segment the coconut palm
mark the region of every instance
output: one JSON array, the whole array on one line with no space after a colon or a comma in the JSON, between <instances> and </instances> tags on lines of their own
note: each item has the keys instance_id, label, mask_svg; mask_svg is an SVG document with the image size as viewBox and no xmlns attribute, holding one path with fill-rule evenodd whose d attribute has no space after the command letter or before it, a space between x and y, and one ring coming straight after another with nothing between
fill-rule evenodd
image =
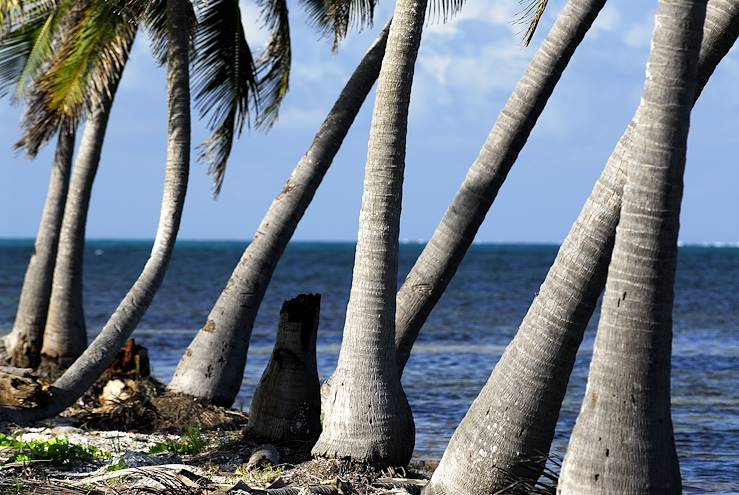
<instances>
[{"instance_id":1,"label":"coconut palm","mask_svg":"<svg viewBox=\"0 0 739 495\"><path fill-rule=\"evenodd\" d=\"M414 343L426 319L452 279L475 237L507 176L575 50L606 1L606 0L569 2L560 16L558 25L547 38L545 45L537 54L502 111L481 150L437 228L407 276L396 297L396 344L397 359L401 374L409 358ZM524 41L530 41L547 5L546 1L533 1L523 15L533 15Z\"/></svg>"},{"instance_id":2,"label":"coconut palm","mask_svg":"<svg viewBox=\"0 0 739 495\"><path fill-rule=\"evenodd\" d=\"M408 112L414 68L422 33L426 7L426 0L398 0L389 33L386 51L381 67L370 133L353 277L338 365L333 377L332 395L328 398L329 409L324 412L323 431L312 451L315 456L346 458L375 464L406 465L413 451L415 430L411 410L400 382L393 345L398 259L398 249Z\"/></svg>"},{"instance_id":3,"label":"coconut palm","mask_svg":"<svg viewBox=\"0 0 739 495\"><path fill-rule=\"evenodd\" d=\"M605 277L620 216L621 202L634 126L632 122L615 150L576 222L561 247L556 259L513 340L509 345L485 386L458 427L428 488L430 493L479 493L476 487L485 488L478 480L487 479L483 473L497 473L492 476L504 482L507 473L515 473L520 477L536 479L542 465L537 462L549 451L561 405L583 333L605 284ZM739 5L730 0L709 0L697 80L696 99L721 59L727 54L739 35ZM481 458L480 447L484 443L488 445L487 454L494 448L497 455Z\"/></svg>"},{"instance_id":4,"label":"coconut palm","mask_svg":"<svg viewBox=\"0 0 739 495\"><path fill-rule=\"evenodd\" d=\"M70 405L87 390L112 360L133 331L149 306L164 277L174 247L185 198L189 168L190 128L189 56L191 23L188 15L189 3L184 0L166 0L168 91L168 110L169 116L167 158L163 197L159 225L150 256L139 277L95 340L52 386L49 401L40 407L29 409L0 408L0 419L16 422L26 422L55 415Z\"/></svg>"},{"instance_id":5,"label":"coconut palm","mask_svg":"<svg viewBox=\"0 0 739 495\"><path fill-rule=\"evenodd\" d=\"M51 293L52 279L64 209L70 178L75 135L74 130L64 126L59 130L56 149L46 198L32 256L25 274L13 329L4 341L11 365L18 367L28 367L35 368L38 364L42 345L49 298Z\"/></svg>"},{"instance_id":6,"label":"coconut palm","mask_svg":"<svg viewBox=\"0 0 739 495\"><path fill-rule=\"evenodd\" d=\"M208 317L207 321L183 355L169 386L170 390L208 400L218 404L231 406L240 387L246 360L251 332L257 312L278 261L313 197L379 73L387 38L387 26L361 61L348 81L317 133L311 146L295 168L282 191L273 202Z\"/></svg>"},{"instance_id":7,"label":"coconut palm","mask_svg":"<svg viewBox=\"0 0 739 495\"><path fill-rule=\"evenodd\" d=\"M699 50L707 1L660 0L641 108L635 120L633 144L629 151L631 160L623 193L620 222L617 229L585 397L566 454L558 487L559 493L682 493L681 481L671 419L670 388L672 320L679 220L690 113L695 90Z\"/></svg>"},{"instance_id":8,"label":"coconut palm","mask_svg":"<svg viewBox=\"0 0 739 495\"><path fill-rule=\"evenodd\" d=\"M115 49L116 61L115 66L106 71L106 90L97 92L97 98L87 116L85 127L75 161L61 229L43 343L41 352L46 366L65 368L81 355L87 344L87 339L82 301L83 259L86 223L93 183L99 164L105 135L114 97L133 42L136 30L134 24L123 18L116 18L115 13L98 8L91 8L92 15L98 17L81 26L66 46L81 52L85 41L93 34L101 35L108 30L116 33L113 39L107 38L92 46L86 56L94 56L97 51ZM72 74L62 76L71 81L75 81L77 71L86 69L78 64L70 68L71 61L82 59L77 53L61 54L58 64L63 67L55 67L36 84L43 86L49 84L49 94L57 95L82 91L73 86L68 89L61 88L55 79L56 71ZM77 109L62 109L65 113L74 114ZM38 127L27 124L32 134ZM79 101L84 101L87 97L80 94ZM30 105L28 110L33 111L36 105Z\"/></svg>"},{"instance_id":9,"label":"coconut palm","mask_svg":"<svg viewBox=\"0 0 739 495\"><path fill-rule=\"evenodd\" d=\"M88 2L5 2L1 5L0 40L0 92L5 92L14 85L16 97L21 98L27 95L33 110L25 115L29 131L23 141L28 142L29 134L41 133L46 141L58 129L58 142L49 190L33 255L25 277L14 328L5 343L13 364L19 366L36 366L38 362L51 288L58 243L68 188L74 140L75 118L50 111L51 106L63 106L69 103L69 87L87 87L91 78L98 78L97 84L105 88L99 68L107 63L106 71L115 68L117 64L110 64L108 52L103 52L100 60L84 65L78 64L89 47L100 47L100 36L86 38L84 43L80 43L80 35L90 23L90 6ZM65 69L78 69L66 80L74 83L62 86L56 93L57 100L51 105L46 89L37 83L39 78L47 85L53 84L59 87L59 60L63 58L59 53L64 53L68 63ZM101 34L110 41L110 36L120 36L122 31L130 31L129 25L122 25L123 29ZM40 143L35 141L30 150L31 154L37 153ZM29 115L34 122L29 125Z\"/></svg>"}]
</instances>

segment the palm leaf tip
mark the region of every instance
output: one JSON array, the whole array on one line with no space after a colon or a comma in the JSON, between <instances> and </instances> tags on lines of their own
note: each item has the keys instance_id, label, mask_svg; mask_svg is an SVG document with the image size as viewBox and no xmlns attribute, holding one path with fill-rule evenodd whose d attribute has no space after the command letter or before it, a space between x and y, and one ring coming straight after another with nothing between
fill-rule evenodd
<instances>
[{"instance_id":1,"label":"palm leaf tip","mask_svg":"<svg viewBox=\"0 0 739 495\"><path fill-rule=\"evenodd\" d=\"M449 20L461 10L466 0L430 0L428 4L428 22L432 23L441 20L441 22L446 22Z\"/></svg>"},{"instance_id":2,"label":"palm leaf tip","mask_svg":"<svg viewBox=\"0 0 739 495\"><path fill-rule=\"evenodd\" d=\"M323 35L333 37L333 51L337 50L339 44L347 35L350 29L360 30L372 26L377 0L303 0L303 5L311 24Z\"/></svg>"},{"instance_id":3,"label":"palm leaf tip","mask_svg":"<svg viewBox=\"0 0 739 495\"><path fill-rule=\"evenodd\" d=\"M269 129L277 119L280 106L289 89L289 83L291 64L291 47L288 11L286 0L262 0L261 13L264 24L272 33L267 47L256 62L258 90L258 99L260 103L260 108L255 123L258 128Z\"/></svg>"},{"instance_id":4,"label":"palm leaf tip","mask_svg":"<svg viewBox=\"0 0 739 495\"><path fill-rule=\"evenodd\" d=\"M519 24L525 24L527 27L523 35L523 46L528 47L542 19L548 4L548 0L521 0L522 9L517 15L515 22Z\"/></svg>"}]
</instances>

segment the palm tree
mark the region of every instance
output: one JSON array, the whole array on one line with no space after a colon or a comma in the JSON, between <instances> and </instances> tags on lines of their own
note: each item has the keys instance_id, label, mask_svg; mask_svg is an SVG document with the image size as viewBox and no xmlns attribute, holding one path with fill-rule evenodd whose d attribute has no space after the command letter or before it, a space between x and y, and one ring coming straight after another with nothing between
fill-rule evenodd
<instances>
[{"instance_id":1,"label":"palm tree","mask_svg":"<svg viewBox=\"0 0 739 495\"><path fill-rule=\"evenodd\" d=\"M64 369L80 356L87 345L87 338L83 306L83 263L86 223L93 183L99 164L104 139L115 93L134 40L135 30L124 23L119 47L121 60L117 70L111 73L107 92L102 94L89 113L75 162L59 240L57 258L53 274L53 281L41 353L46 367ZM93 27L100 30L100 22L94 22ZM117 21L112 17L108 17L113 22Z\"/></svg>"},{"instance_id":2,"label":"palm tree","mask_svg":"<svg viewBox=\"0 0 739 495\"><path fill-rule=\"evenodd\" d=\"M386 52L381 66L369 140L359 229L352 283L338 365L332 379L333 385L324 415L323 430L312 452L316 456L346 458L381 465L405 465L410 460L415 440L415 430L411 410L401 384L393 348L398 259L398 249L408 111L415 63L421 38L427 1L423 0L398 0L389 33Z\"/></svg>"},{"instance_id":3,"label":"palm tree","mask_svg":"<svg viewBox=\"0 0 739 495\"><path fill-rule=\"evenodd\" d=\"M312 144L292 173L281 193L276 197L262 221L252 241L246 249L225 288L208 316L207 323L198 333L182 357L169 386L170 390L229 406L233 403L241 385L251 333L256 315L277 263L316 192L342 142L379 74L389 27L386 26L354 71L316 135Z\"/></svg>"},{"instance_id":4,"label":"palm tree","mask_svg":"<svg viewBox=\"0 0 739 495\"><path fill-rule=\"evenodd\" d=\"M87 390L110 363L133 331L149 306L164 277L175 243L185 199L189 167L190 139L190 114L189 59L191 23L188 15L189 3L185 0L166 0L168 90L168 111L169 115L167 161L162 205L157 233L150 256L139 277L95 340L52 386L50 399L47 403L34 409L0 408L0 420L16 422L26 422L54 416L70 405Z\"/></svg>"},{"instance_id":5,"label":"palm tree","mask_svg":"<svg viewBox=\"0 0 739 495\"><path fill-rule=\"evenodd\" d=\"M64 209L69 184L75 136L75 130L64 126L59 131L56 149L48 190L34 247L34 251L25 274L13 330L3 341L10 360L10 364L17 367L34 368L38 366L52 285L52 279Z\"/></svg>"},{"instance_id":6,"label":"palm tree","mask_svg":"<svg viewBox=\"0 0 739 495\"><path fill-rule=\"evenodd\" d=\"M474 163L436 230L407 276L396 297L395 343L398 363L401 374L410 356L412 347L426 319L448 285L465 255L504 181L523 147L576 48L604 4L605 0L568 2L559 23L533 61L502 111ZM548 2L535 0L523 14L533 16L524 39L530 41Z\"/></svg>"},{"instance_id":7,"label":"palm tree","mask_svg":"<svg viewBox=\"0 0 739 495\"><path fill-rule=\"evenodd\" d=\"M89 2L40 2L28 3L8 1L0 5L0 45L2 56L0 60L0 94L15 85L17 98L27 95L33 110L25 115L29 131L22 142L27 145L32 134L44 136L29 146L30 154L35 155L41 143L58 130L58 144L48 193L33 255L26 272L13 331L4 341L12 364L25 367L34 367L38 365L45 326L60 233L68 189L76 126L75 117L50 111L47 90L37 83L38 78L59 87L59 78L51 74L58 73L59 52L64 52L69 66L79 69L69 80L79 87L88 85L85 77L100 77L89 66L80 67L80 55L84 50L70 50L71 46L87 47L96 46L89 41L98 39L88 37L85 44L79 42L79 36L89 18ZM69 103L68 84L56 92L56 107Z\"/></svg>"},{"instance_id":8,"label":"palm tree","mask_svg":"<svg viewBox=\"0 0 739 495\"><path fill-rule=\"evenodd\" d=\"M615 150L576 222L560 249L556 259L513 340L506 350L489 379L456 431L428 488L429 493L489 493L480 481L492 477L504 484L508 473L515 473L520 478L536 479L541 471L540 461L549 450L562 402L583 333L605 284L606 273L620 216L621 202L634 126L632 122ZM709 0L697 79L696 99L718 64L733 45L739 34L739 5L729 0ZM494 449L497 455L480 458L480 444L488 444L487 455Z\"/></svg>"},{"instance_id":9,"label":"palm tree","mask_svg":"<svg viewBox=\"0 0 739 495\"><path fill-rule=\"evenodd\" d=\"M679 220L690 113L695 90L699 48L706 11L706 1L660 0L641 108L636 115L627 181L624 187L620 221L616 231L612 260L609 267L601 315L584 401L570 440L558 487L559 493L682 493L681 481L671 419L670 388L672 320Z\"/></svg>"}]
</instances>

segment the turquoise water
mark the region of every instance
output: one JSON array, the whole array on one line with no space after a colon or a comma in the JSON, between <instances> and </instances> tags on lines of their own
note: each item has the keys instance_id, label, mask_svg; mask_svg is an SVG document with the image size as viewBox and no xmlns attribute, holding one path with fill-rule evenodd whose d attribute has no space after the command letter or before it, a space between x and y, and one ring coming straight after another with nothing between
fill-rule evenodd
<instances>
[{"instance_id":1,"label":"turquoise water","mask_svg":"<svg viewBox=\"0 0 739 495\"><path fill-rule=\"evenodd\" d=\"M427 323L404 375L404 386L413 407L417 430L416 457L439 458L454 430L491 371L522 318L556 254L556 245L475 245ZM681 247L676 294L673 375L673 418L686 493L739 493L739 255L739 247ZM289 247L278 268L261 309L253 335L244 383L236 404L246 407L270 354L278 312L282 301L302 292L322 293L318 356L320 376L327 377L335 367L351 280L354 245L347 243L294 243ZM202 323L246 245L234 242L183 242L179 243L166 281L134 336L149 348L155 376L167 382L183 351ZM98 331L132 283L147 258L150 242L89 242L85 268L85 308L91 335ZM0 330L6 331L11 327L23 274L32 248L31 241L3 241L0 245ZM594 320L589 329L575 369L561 417L553 452L562 455L579 407L584 388L593 340ZM401 281L423 246L405 243L401 248Z\"/></svg>"}]
</instances>

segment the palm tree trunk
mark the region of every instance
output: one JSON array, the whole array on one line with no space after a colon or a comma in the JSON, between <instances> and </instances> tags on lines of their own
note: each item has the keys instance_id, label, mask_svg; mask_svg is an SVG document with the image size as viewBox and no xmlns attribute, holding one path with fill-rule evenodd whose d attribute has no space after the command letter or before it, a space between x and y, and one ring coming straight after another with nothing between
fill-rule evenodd
<instances>
[{"instance_id":1,"label":"palm tree trunk","mask_svg":"<svg viewBox=\"0 0 739 495\"><path fill-rule=\"evenodd\" d=\"M50 400L43 406L33 409L0 408L0 421L27 422L54 416L76 401L94 382L109 365L136 327L151 303L166 273L177 236L186 193L189 169L190 147L189 36L189 22L183 0L167 0L169 41L168 46L168 108L169 114L167 162L162 203L158 228L150 256L139 277L95 340L52 386Z\"/></svg>"},{"instance_id":2,"label":"palm tree trunk","mask_svg":"<svg viewBox=\"0 0 739 495\"><path fill-rule=\"evenodd\" d=\"M489 493L490 487L503 488L510 472L521 478L537 479L542 465L533 461L539 459L549 451L561 405L583 334L605 284L605 277L620 216L621 202L634 126L632 122L617 146L580 215L560 249L556 259L522 323L515 338L508 347L489 379L456 431L427 489L428 494ZM739 4L730 0L709 0L697 79L696 99L721 59L727 54L739 35Z\"/></svg>"},{"instance_id":3,"label":"palm tree trunk","mask_svg":"<svg viewBox=\"0 0 739 495\"><path fill-rule=\"evenodd\" d=\"M408 113L413 75L425 16L427 0L397 0L380 74L370 134L352 284L338 365L332 379L333 384L324 415L323 431L312 451L315 456L347 458L373 464L404 465L410 460L414 445L415 430L411 410L401 384L394 351L395 297L397 286L398 250Z\"/></svg>"},{"instance_id":4,"label":"palm tree trunk","mask_svg":"<svg viewBox=\"0 0 739 495\"><path fill-rule=\"evenodd\" d=\"M46 199L32 257L26 270L13 330L5 339L5 346L12 366L34 368L39 364L45 326L60 233L69 183L75 138L75 130L65 125L59 131L57 145Z\"/></svg>"},{"instance_id":5,"label":"palm tree trunk","mask_svg":"<svg viewBox=\"0 0 739 495\"><path fill-rule=\"evenodd\" d=\"M99 165L104 140L115 93L123 71L112 75L111 94L100 97L100 102L91 111L86 122L78 152L74 165L70 187L65 207L55 267L41 354L46 368L64 369L82 354L87 345L87 338L83 304L83 268L86 224L93 184ZM126 57L134 40L132 36L124 55Z\"/></svg>"},{"instance_id":6,"label":"palm tree trunk","mask_svg":"<svg viewBox=\"0 0 739 495\"><path fill-rule=\"evenodd\" d=\"M396 334L396 352L401 374L407 362L413 345L426 319L446 288L464 257L506 177L521 151L570 59L605 3L605 0L576 0L568 3L514 91L498 118L475 162L470 169L463 183L436 230L408 275L397 295Z\"/></svg>"},{"instance_id":7,"label":"palm tree trunk","mask_svg":"<svg viewBox=\"0 0 739 495\"><path fill-rule=\"evenodd\" d=\"M182 357L169 387L173 391L190 395L229 407L233 402L242 383L251 332L260 305L275 268L299 222L309 205L350 127L378 76L387 38L388 27L386 27L357 67L317 133L311 146L293 172L282 191L273 202L227 284L210 313L206 324L199 332Z\"/></svg>"},{"instance_id":8,"label":"palm tree trunk","mask_svg":"<svg viewBox=\"0 0 739 495\"><path fill-rule=\"evenodd\" d=\"M695 88L698 57L707 1L660 0L641 109L637 116L626 184L624 188L620 222L617 229L585 397L569 445L558 487L559 493L681 493L681 481L671 419L670 392L672 321L679 221L690 114Z\"/></svg>"}]
</instances>

